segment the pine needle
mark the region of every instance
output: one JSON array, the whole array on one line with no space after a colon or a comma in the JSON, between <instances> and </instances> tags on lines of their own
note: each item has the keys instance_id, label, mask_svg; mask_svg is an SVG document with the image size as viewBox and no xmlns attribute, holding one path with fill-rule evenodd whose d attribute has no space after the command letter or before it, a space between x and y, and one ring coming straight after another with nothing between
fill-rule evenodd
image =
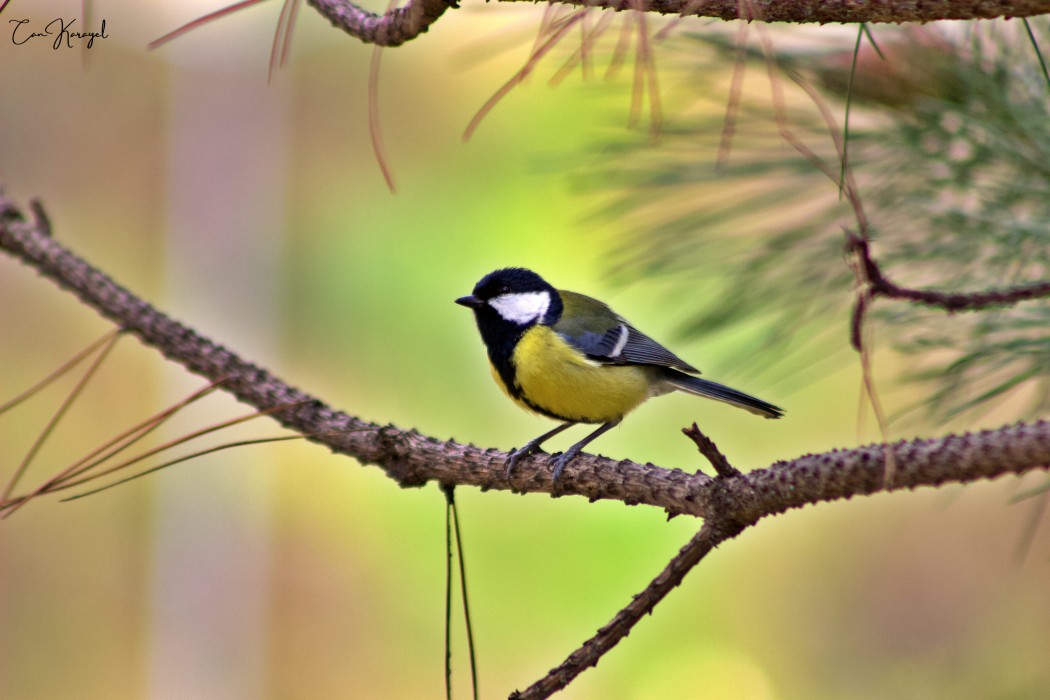
<instances>
[{"instance_id":1,"label":"pine needle","mask_svg":"<svg viewBox=\"0 0 1050 700\"><path fill-rule=\"evenodd\" d=\"M148 49L153 50L206 24L245 8L266 1L264 0L243 0L202 16L156 39L148 44Z\"/></svg>"},{"instance_id":2,"label":"pine needle","mask_svg":"<svg viewBox=\"0 0 1050 700\"><path fill-rule=\"evenodd\" d=\"M1028 37L1035 53L1048 87L1050 89L1050 73L1037 41L1027 17L1023 17L1022 21Z\"/></svg>"}]
</instances>

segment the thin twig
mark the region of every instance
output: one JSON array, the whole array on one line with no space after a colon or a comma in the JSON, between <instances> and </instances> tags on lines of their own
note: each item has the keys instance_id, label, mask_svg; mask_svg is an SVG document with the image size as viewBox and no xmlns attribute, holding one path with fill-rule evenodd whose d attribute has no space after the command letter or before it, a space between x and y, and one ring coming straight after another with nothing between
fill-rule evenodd
<instances>
[{"instance_id":1,"label":"thin twig","mask_svg":"<svg viewBox=\"0 0 1050 700\"><path fill-rule=\"evenodd\" d=\"M915 303L943 309L949 312L974 311L1017 304L1022 302L1050 297L1050 280L996 289L965 293L914 289L900 286L892 282L883 272L871 254L869 242L861 236L850 235L847 242L848 251L857 254L863 267L870 296L910 301Z\"/></svg>"},{"instance_id":2,"label":"thin twig","mask_svg":"<svg viewBox=\"0 0 1050 700\"><path fill-rule=\"evenodd\" d=\"M694 442L700 452L713 466L720 477L727 478L741 477L741 472L731 465L723 454L712 440L702 433L695 422L689 427L683 428L682 432Z\"/></svg>"},{"instance_id":3,"label":"thin twig","mask_svg":"<svg viewBox=\"0 0 1050 700\"><path fill-rule=\"evenodd\" d=\"M543 678L525 690L511 694L511 700L541 700L564 688L576 677L588 668L596 665L600 659L621 641L645 615L649 614L664 597L680 584L686 575L709 553L719 544L739 534L747 525L742 523L724 530L714 526L713 522L705 521L703 527L679 552L657 576L601 629Z\"/></svg>"}]
</instances>

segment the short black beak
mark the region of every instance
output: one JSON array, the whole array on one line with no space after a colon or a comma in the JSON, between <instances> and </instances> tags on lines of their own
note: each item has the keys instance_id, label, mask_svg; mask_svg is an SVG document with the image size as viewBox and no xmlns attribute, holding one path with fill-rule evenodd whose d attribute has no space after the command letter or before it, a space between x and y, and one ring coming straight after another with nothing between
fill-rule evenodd
<instances>
[{"instance_id":1,"label":"short black beak","mask_svg":"<svg viewBox=\"0 0 1050 700\"><path fill-rule=\"evenodd\" d=\"M479 308L485 304L483 300L471 295L461 297L455 300L455 303L464 306L475 309Z\"/></svg>"}]
</instances>

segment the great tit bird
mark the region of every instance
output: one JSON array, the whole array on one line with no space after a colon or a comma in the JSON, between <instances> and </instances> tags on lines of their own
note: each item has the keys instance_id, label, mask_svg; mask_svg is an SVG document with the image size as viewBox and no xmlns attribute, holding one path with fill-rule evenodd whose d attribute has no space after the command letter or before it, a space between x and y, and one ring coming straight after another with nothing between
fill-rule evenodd
<instances>
[{"instance_id":1,"label":"great tit bird","mask_svg":"<svg viewBox=\"0 0 1050 700\"><path fill-rule=\"evenodd\" d=\"M518 460L536 451L545 441L577 423L601 424L599 428L575 444L554 461L553 480L557 481L566 465L590 442L619 424L625 415L649 398L677 390L722 401L767 418L781 418L782 409L729 387L690 375L699 371L638 330L602 302L582 294L556 289L534 272L523 268L504 268L488 274L477 283L471 295L455 299L456 303L471 308L489 357L491 372L497 383L514 402L525 409L563 422L511 454L507 463L508 478Z\"/></svg>"}]
</instances>

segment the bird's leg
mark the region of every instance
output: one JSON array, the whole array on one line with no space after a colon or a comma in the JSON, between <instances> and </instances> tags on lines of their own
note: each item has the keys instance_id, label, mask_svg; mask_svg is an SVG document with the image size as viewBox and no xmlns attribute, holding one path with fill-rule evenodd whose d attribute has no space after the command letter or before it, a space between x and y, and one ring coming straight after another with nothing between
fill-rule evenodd
<instances>
[{"instance_id":1,"label":"bird's leg","mask_svg":"<svg viewBox=\"0 0 1050 700\"><path fill-rule=\"evenodd\" d=\"M552 476L552 481L557 482L566 465L580 453L582 449L595 439L616 426L620 423L619 419L604 424L580 441L573 445L554 461L554 468Z\"/></svg>"},{"instance_id":2,"label":"bird's leg","mask_svg":"<svg viewBox=\"0 0 1050 700\"><path fill-rule=\"evenodd\" d=\"M513 451L507 460L506 465L506 473L509 481L514 467L519 460L532 454L548 439L560 433L566 429L576 424L575 422L567 422L543 434L529 442L521 448Z\"/></svg>"}]
</instances>

